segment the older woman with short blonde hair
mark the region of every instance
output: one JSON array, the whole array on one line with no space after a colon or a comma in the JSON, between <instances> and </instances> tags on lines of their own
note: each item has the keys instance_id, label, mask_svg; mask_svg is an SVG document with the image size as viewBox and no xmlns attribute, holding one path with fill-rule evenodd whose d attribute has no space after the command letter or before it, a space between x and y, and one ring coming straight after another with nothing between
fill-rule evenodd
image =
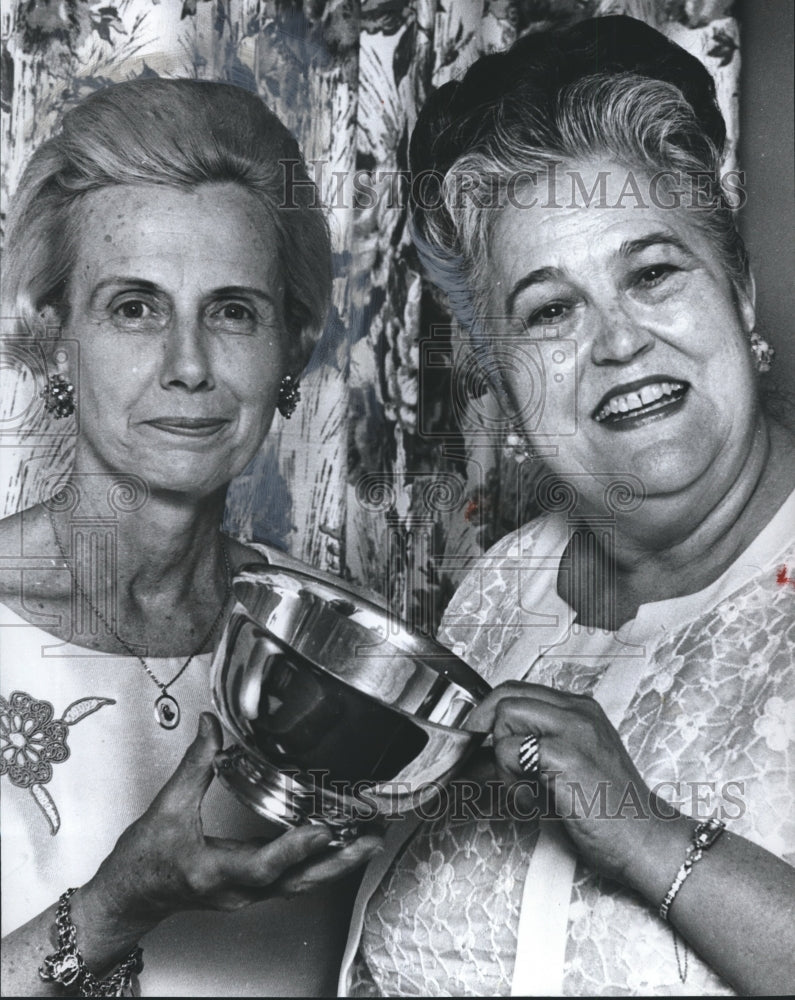
<instances>
[{"instance_id":1,"label":"older woman with short blonde hair","mask_svg":"<svg viewBox=\"0 0 795 1000\"><path fill-rule=\"evenodd\" d=\"M221 744L220 725L210 713L210 651L232 604L231 579L238 567L264 554L220 531L229 481L246 467L267 434L277 408L288 418L299 401L298 379L324 323L331 287L330 245L325 218L293 137L256 96L228 85L185 80L138 80L99 91L67 113L57 134L34 152L10 212L3 279L3 312L19 316L25 333L42 339L48 371L42 402L53 420L70 421L76 455L69 480L0 526L5 568L0 578L3 829L3 988L10 996L129 995L137 975L145 995L263 995L319 993L326 989L341 912L336 889L290 904L274 899L322 885L351 871L378 843L370 837L340 851L328 851L329 831L313 826L276 835L213 783L213 759Z\"/></svg>"}]
</instances>

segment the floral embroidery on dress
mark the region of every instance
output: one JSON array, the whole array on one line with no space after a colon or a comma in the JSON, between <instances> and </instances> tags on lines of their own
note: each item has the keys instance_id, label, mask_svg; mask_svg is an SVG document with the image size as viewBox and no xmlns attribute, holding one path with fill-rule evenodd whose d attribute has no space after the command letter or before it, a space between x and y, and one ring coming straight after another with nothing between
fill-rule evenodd
<instances>
[{"instance_id":1,"label":"floral embroidery on dress","mask_svg":"<svg viewBox=\"0 0 795 1000\"><path fill-rule=\"evenodd\" d=\"M113 699L94 697L80 699L70 704L59 719L54 719L54 707L50 702L36 699L26 692L15 691L6 699L0 695L0 776L7 775L13 785L28 789L48 820L52 835L56 834L60 827L60 817L54 800L44 785L52 779L53 764L66 761L71 754L67 742L69 727L104 706L115 704Z\"/></svg>"},{"instance_id":2,"label":"floral embroidery on dress","mask_svg":"<svg viewBox=\"0 0 795 1000\"><path fill-rule=\"evenodd\" d=\"M780 697L775 696L768 698L764 706L764 714L754 722L754 731L764 738L769 749L774 751L785 752L790 742L795 741L795 699L787 701Z\"/></svg>"},{"instance_id":3,"label":"floral embroidery on dress","mask_svg":"<svg viewBox=\"0 0 795 1000\"><path fill-rule=\"evenodd\" d=\"M449 886L455 878L455 874L453 866L447 862L443 854L439 851L432 851L428 861L420 861L416 867L416 875L419 882L419 894L421 899L435 903L439 903L445 898Z\"/></svg>"},{"instance_id":4,"label":"floral embroidery on dress","mask_svg":"<svg viewBox=\"0 0 795 1000\"><path fill-rule=\"evenodd\" d=\"M795 802L791 760L795 733L795 673L792 668L792 592L777 585L770 563L691 619L662 630L649 646L618 733L649 786L657 787L686 814L723 816L735 832L795 864L792 816ZM352 964L348 996L510 996L526 877L535 842L529 823L473 818L454 825L445 815L433 823L421 825L397 855L365 909L362 936ZM562 982L562 996L734 995L733 988L691 950L687 984L681 984L670 928L660 920L656 907L580 863L576 868L571 893ZM543 519L522 530L521 545L510 535L490 551L487 568L467 576L449 606L438 636L481 674L490 677L507 652L526 647L530 660L539 640L522 637L520 578L513 552L548 552L538 540L548 529ZM605 669L599 649L592 659L543 655L533 660L531 678L536 682L578 694L591 694ZM775 560L795 565L790 541ZM543 898L544 885L533 887Z\"/></svg>"}]
</instances>

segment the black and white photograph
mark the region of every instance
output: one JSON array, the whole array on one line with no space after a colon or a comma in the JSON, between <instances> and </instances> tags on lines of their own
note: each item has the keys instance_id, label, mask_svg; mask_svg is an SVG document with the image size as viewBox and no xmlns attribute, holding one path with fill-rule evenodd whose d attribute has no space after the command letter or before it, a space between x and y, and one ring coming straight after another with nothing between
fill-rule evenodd
<instances>
[{"instance_id":1,"label":"black and white photograph","mask_svg":"<svg viewBox=\"0 0 795 1000\"><path fill-rule=\"evenodd\" d=\"M795 6L783 0L6 0L0 5L0 886L2 997L263 997L788 996L795 990L795 288Z\"/></svg>"}]
</instances>

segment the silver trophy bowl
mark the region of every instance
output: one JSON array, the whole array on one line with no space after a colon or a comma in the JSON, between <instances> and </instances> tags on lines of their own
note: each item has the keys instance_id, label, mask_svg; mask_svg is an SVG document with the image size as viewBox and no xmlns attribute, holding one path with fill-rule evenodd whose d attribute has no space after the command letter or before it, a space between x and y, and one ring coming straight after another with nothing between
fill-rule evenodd
<instances>
[{"instance_id":1,"label":"silver trophy bowl","mask_svg":"<svg viewBox=\"0 0 795 1000\"><path fill-rule=\"evenodd\" d=\"M236 742L216 757L217 776L236 796L281 831L305 823L327 823L335 833L335 843L344 844L359 836L363 824L409 813L434 797L482 740L483 734L466 731L461 726L491 688L466 663L428 636L415 633L372 599L325 575L264 564L247 565L233 582L237 601L220 641L213 664L213 701L220 718Z\"/></svg>"}]
</instances>

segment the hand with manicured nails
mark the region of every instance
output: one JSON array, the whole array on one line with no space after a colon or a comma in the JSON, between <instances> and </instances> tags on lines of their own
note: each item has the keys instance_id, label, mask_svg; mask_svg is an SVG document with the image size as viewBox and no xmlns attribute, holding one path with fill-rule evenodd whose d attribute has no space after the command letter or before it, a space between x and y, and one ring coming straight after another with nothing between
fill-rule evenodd
<instances>
[{"instance_id":1,"label":"hand with manicured nails","mask_svg":"<svg viewBox=\"0 0 795 1000\"><path fill-rule=\"evenodd\" d=\"M511 682L496 687L469 717L467 725L470 729L493 732L495 763L505 778L515 782L527 779L519 764L519 748L528 733L538 736L541 796L562 820L577 852L591 867L631 885L635 885L634 865L652 828L658 828L662 817L675 818L674 809L657 799L645 784L604 711L593 698L561 692L538 684ZM523 813L529 804L530 786L517 789L517 800Z\"/></svg>"},{"instance_id":2,"label":"hand with manicured nails","mask_svg":"<svg viewBox=\"0 0 795 1000\"><path fill-rule=\"evenodd\" d=\"M269 843L259 839L242 841L204 836L200 807L214 776L213 761L223 744L220 723L211 713L202 713L197 735L173 774L144 813L125 830L94 876L71 897L71 916L77 932L78 947L89 969L101 976L127 955L140 938L169 916L180 911L198 909L234 911L264 899L306 892L347 875L370 859L381 847L381 838L365 835L343 849L327 849L333 835L325 826L306 826L288 831ZM55 904L3 939L3 982L9 996L63 996L61 985L42 982L37 970L52 947L51 935L55 918Z\"/></svg>"},{"instance_id":3,"label":"hand with manicured nails","mask_svg":"<svg viewBox=\"0 0 795 1000\"><path fill-rule=\"evenodd\" d=\"M222 746L221 728L215 716L203 712L196 737L173 774L143 815L125 830L93 878L74 895L71 914L79 932L80 946L87 963L99 967L114 959L165 918L179 911L195 909L234 911L267 898L305 893L346 875L369 860L382 845L379 837L364 836L342 849L327 849L333 835L325 826L306 826L291 830L268 843L260 839L242 841L204 836L200 807L214 774L212 761Z\"/></svg>"}]
</instances>

